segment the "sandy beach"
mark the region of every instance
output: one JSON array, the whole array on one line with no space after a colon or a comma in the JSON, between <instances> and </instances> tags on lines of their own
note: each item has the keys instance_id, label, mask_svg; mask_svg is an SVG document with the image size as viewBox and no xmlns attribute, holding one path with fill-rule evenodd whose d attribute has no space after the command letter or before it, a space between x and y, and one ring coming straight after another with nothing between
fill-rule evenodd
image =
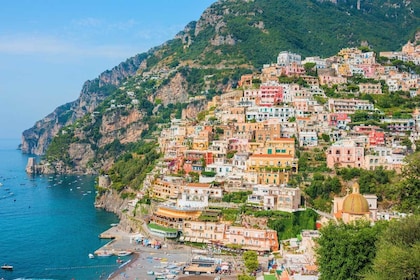
<instances>
[{"instance_id":1,"label":"sandy beach","mask_svg":"<svg viewBox=\"0 0 420 280\"><path fill-rule=\"evenodd\" d=\"M129 262L122 263L120 268L111 274L108 279L124 279L147 280L154 280L159 273L164 273L167 266L173 266L177 265L181 266L188 263L191 259L193 255L193 248L179 244L171 243L164 243L161 249L157 249L139 244L135 240L136 235L125 232L117 227L113 227L101 234L102 238L114 238L111 242L99 249L94 253L100 253L104 251L110 251L115 252L128 251L133 252ZM198 278L194 275L188 275L178 274L177 279ZM230 256L226 256L222 258L236 264L237 258ZM236 279L236 273L239 271L233 271L232 275L228 275L221 277L224 279L232 278ZM212 280L217 275L206 275L206 277L211 276ZM155 276L147 273L153 271ZM234 266L239 268L239 264Z\"/></svg>"},{"instance_id":2,"label":"sandy beach","mask_svg":"<svg viewBox=\"0 0 420 280\"><path fill-rule=\"evenodd\" d=\"M185 263L189 261L190 255L188 251L184 249L172 250L154 249L147 247L145 247L134 253L130 263L113 273L109 279L131 279L154 280L156 277L156 275L148 275L147 272L150 271L154 271L156 273L162 273L168 264Z\"/></svg>"}]
</instances>

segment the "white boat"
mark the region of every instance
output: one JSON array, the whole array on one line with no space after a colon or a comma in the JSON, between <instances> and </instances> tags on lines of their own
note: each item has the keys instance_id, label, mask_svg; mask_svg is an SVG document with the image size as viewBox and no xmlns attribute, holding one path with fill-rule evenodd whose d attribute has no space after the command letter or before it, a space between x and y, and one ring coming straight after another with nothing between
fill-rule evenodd
<instances>
[{"instance_id":1,"label":"white boat","mask_svg":"<svg viewBox=\"0 0 420 280\"><path fill-rule=\"evenodd\" d=\"M2 265L1 268L1 269L6 270L13 270L13 266L5 264L6 265Z\"/></svg>"},{"instance_id":2,"label":"white boat","mask_svg":"<svg viewBox=\"0 0 420 280\"><path fill-rule=\"evenodd\" d=\"M96 254L100 257L108 257L113 255L113 253L109 251L102 251L97 253Z\"/></svg>"},{"instance_id":3,"label":"white boat","mask_svg":"<svg viewBox=\"0 0 420 280\"><path fill-rule=\"evenodd\" d=\"M120 251L115 254L118 256L127 256L133 253L129 251Z\"/></svg>"},{"instance_id":4,"label":"white boat","mask_svg":"<svg viewBox=\"0 0 420 280\"><path fill-rule=\"evenodd\" d=\"M91 260L92 259L94 258L94 254L90 253L89 252L88 256Z\"/></svg>"}]
</instances>

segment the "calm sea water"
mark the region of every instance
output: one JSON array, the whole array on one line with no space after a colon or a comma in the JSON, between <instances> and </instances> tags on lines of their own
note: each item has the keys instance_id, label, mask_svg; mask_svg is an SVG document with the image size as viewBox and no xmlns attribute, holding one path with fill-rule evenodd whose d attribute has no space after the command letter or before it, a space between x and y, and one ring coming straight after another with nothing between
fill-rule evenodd
<instances>
[{"instance_id":1,"label":"calm sea water","mask_svg":"<svg viewBox=\"0 0 420 280\"><path fill-rule=\"evenodd\" d=\"M0 206L0 264L9 264L14 266L14 271L0 270L0 278L11 279L106 279L110 273L117 268L116 257L106 257L90 259L87 256L110 240L99 240L98 235L109 227L111 223L118 222L117 216L94 208L94 178L85 176L29 176L24 172L28 157L22 154L17 148L20 140L0 140Z\"/></svg>"}]
</instances>

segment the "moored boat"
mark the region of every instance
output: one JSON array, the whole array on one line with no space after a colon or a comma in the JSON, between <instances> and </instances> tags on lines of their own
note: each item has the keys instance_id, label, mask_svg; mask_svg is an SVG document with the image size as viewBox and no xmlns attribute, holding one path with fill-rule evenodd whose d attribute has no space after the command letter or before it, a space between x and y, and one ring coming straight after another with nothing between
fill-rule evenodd
<instances>
[{"instance_id":1,"label":"moored boat","mask_svg":"<svg viewBox=\"0 0 420 280\"><path fill-rule=\"evenodd\" d=\"M1 268L1 269L6 270L13 270L13 266L11 265L4 264L6 265L2 265Z\"/></svg>"},{"instance_id":2,"label":"moored boat","mask_svg":"<svg viewBox=\"0 0 420 280\"><path fill-rule=\"evenodd\" d=\"M115 254L118 256L127 256L133 253L129 251L120 251Z\"/></svg>"},{"instance_id":3,"label":"moored boat","mask_svg":"<svg viewBox=\"0 0 420 280\"><path fill-rule=\"evenodd\" d=\"M96 252L96 255L100 257L108 257L113 255L113 252L107 251L98 251L100 252Z\"/></svg>"}]
</instances>

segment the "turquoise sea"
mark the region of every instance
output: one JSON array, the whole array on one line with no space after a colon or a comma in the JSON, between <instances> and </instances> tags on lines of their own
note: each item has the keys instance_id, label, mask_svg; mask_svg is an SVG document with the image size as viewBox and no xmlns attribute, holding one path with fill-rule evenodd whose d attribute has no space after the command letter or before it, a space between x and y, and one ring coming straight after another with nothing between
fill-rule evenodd
<instances>
[{"instance_id":1,"label":"turquoise sea","mask_svg":"<svg viewBox=\"0 0 420 280\"><path fill-rule=\"evenodd\" d=\"M97 257L89 259L88 254L110 241L98 239L98 235L110 227L110 224L118 222L118 218L113 214L94 208L95 193L94 184L94 177L86 176L29 176L24 172L29 155L23 155L17 148L20 140L0 140L0 265L7 264L14 266L13 271L0 270L0 279L84 279L106 279L111 272L117 269L116 257Z\"/></svg>"}]
</instances>

